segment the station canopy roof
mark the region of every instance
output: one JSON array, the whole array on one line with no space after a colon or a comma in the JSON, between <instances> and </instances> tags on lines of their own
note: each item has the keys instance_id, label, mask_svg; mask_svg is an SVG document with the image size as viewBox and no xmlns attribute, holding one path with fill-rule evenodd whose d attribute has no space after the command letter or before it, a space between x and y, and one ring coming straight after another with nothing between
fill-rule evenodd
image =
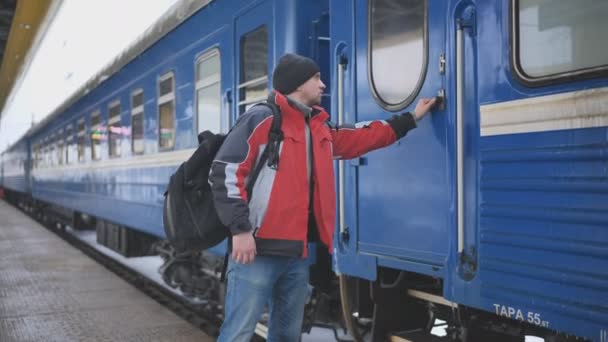
<instances>
[{"instance_id":1,"label":"station canopy roof","mask_svg":"<svg viewBox=\"0 0 608 342\"><path fill-rule=\"evenodd\" d=\"M62 0L0 0L0 119L7 100L22 70L26 66L28 54L36 44L35 40L41 28L47 26L47 16L50 8L58 8Z\"/></svg>"}]
</instances>

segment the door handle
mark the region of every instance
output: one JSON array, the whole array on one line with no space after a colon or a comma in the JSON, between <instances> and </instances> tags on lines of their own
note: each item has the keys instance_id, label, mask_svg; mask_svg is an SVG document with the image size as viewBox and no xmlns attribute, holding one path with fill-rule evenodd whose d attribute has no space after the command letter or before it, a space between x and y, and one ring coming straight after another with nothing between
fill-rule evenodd
<instances>
[{"instance_id":1,"label":"door handle","mask_svg":"<svg viewBox=\"0 0 608 342\"><path fill-rule=\"evenodd\" d=\"M340 235L343 242L347 242L349 237L345 222L345 179L345 164L344 160L338 160L338 182L339 216L339 225ZM341 55L337 66L338 84L337 88L338 121L338 125L344 124L344 74L348 61L345 55Z\"/></svg>"},{"instance_id":2,"label":"door handle","mask_svg":"<svg viewBox=\"0 0 608 342\"><path fill-rule=\"evenodd\" d=\"M464 106L464 49L463 45L464 35L464 27L459 24L457 29L456 56L456 98L457 104L456 117L457 129L456 127L457 143L456 149L457 151L457 186L458 238L458 254L462 255L464 247L464 214L463 173L463 125L462 125Z\"/></svg>"},{"instance_id":3,"label":"door handle","mask_svg":"<svg viewBox=\"0 0 608 342\"><path fill-rule=\"evenodd\" d=\"M445 101L446 101L445 96L445 91L444 89L440 89L438 92L437 96L435 98L436 101L432 109L433 110L435 110L444 111L446 106Z\"/></svg>"},{"instance_id":4,"label":"door handle","mask_svg":"<svg viewBox=\"0 0 608 342\"><path fill-rule=\"evenodd\" d=\"M463 123L465 106L465 77L464 73L465 63L465 49L464 44L465 34L465 30L470 30L472 36L475 34L475 12L472 7L468 7L463 11L462 18L458 19L456 37L456 128L457 144L456 148L457 154L457 197L458 227L458 253L462 256L464 252L464 143L463 139L464 133L464 127Z\"/></svg>"}]
</instances>

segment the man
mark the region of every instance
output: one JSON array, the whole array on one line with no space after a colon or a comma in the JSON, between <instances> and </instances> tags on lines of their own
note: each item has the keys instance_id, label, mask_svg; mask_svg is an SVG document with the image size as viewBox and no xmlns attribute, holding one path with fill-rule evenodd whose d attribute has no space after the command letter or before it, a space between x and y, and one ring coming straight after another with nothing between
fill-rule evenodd
<instances>
[{"instance_id":1,"label":"man","mask_svg":"<svg viewBox=\"0 0 608 342\"><path fill-rule=\"evenodd\" d=\"M305 303L308 292L309 267L306 260L308 241L318 239L332 251L332 240L335 223L335 194L333 158L350 159L391 144L406 134L433 106L435 99L423 99L419 101L414 112L395 116L385 121L373 121L361 127L351 125L337 126L328 122L329 116L319 105L325 86L321 80L318 65L311 59L293 54L287 54L281 58L273 74L274 100L281 113L284 138L280 147L278 167L274 169L265 165L258 175L251 194L245 191L248 179L268 141L268 136L273 118L271 110L264 106L254 106L239 119L221 147L212 166L209 178L219 218L232 232L232 250L227 271L227 291L225 305L225 317L218 341L223 342L250 341L256 324L267 304L270 311L268 341L299 341Z\"/></svg>"}]
</instances>

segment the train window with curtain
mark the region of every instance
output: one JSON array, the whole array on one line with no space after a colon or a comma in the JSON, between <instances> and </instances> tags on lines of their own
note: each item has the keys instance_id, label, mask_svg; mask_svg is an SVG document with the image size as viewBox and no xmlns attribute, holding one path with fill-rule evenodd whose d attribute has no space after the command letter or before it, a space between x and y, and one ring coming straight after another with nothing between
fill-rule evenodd
<instances>
[{"instance_id":1,"label":"train window with curtain","mask_svg":"<svg viewBox=\"0 0 608 342\"><path fill-rule=\"evenodd\" d=\"M70 164L74 162L74 144L73 127L72 125L68 125L66 129L66 139L65 158L65 162L66 164Z\"/></svg>"},{"instance_id":2,"label":"train window with curtain","mask_svg":"<svg viewBox=\"0 0 608 342\"><path fill-rule=\"evenodd\" d=\"M79 119L77 125L77 156L78 162L84 162L85 160L85 147L86 149L85 141L86 143L85 136L85 123L84 119Z\"/></svg>"},{"instance_id":3,"label":"train window with curtain","mask_svg":"<svg viewBox=\"0 0 608 342\"><path fill-rule=\"evenodd\" d=\"M160 77L159 81L158 90L159 97L158 100L158 109L159 117L158 124L159 147L162 149L171 149L174 145L175 123L175 107L174 102L175 98L174 91L174 74L171 72Z\"/></svg>"},{"instance_id":4,"label":"train window with curtain","mask_svg":"<svg viewBox=\"0 0 608 342\"><path fill-rule=\"evenodd\" d=\"M377 102L383 107L389 110L398 110L408 105L416 96L422 85L427 64L426 41L426 12L427 0L370 0L369 5L369 72L372 92Z\"/></svg>"},{"instance_id":5,"label":"train window with curtain","mask_svg":"<svg viewBox=\"0 0 608 342\"><path fill-rule=\"evenodd\" d=\"M514 0L513 5L514 48L515 65L517 73L525 82L546 82L556 78L599 75L599 71L608 71L608 49L605 42L608 29L608 1L602 0L581 0L577 1L565 0L546 1L542 0Z\"/></svg>"},{"instance_id":6,"label":"train window with curtain","mask_svg":"<svg viewBox=\"0 0 608 342\"><path fill-rule=\"evenodd\" d=\"M134 90L131 96L131 149L133 154L144 154L144 102L143 89Z\"/></svg>"},{"instance_id":7,"label":"train window with curtain","mask_svg":"<svg viewBox=\"0 0 608 342\"><path fill-rule=\"evenodd\" d=\"M92 160L101 160L101 144L105 137L105 133L103 129L103 126L101 122L101 116L99 110L91 115L91 132L90 136L91 140L91 154Z\"/></svg>"},{"instance_id":8,"label":"train window with curtain","mask_svg":"<svg viewBox=\"0 0 608 342\"><path fill-rule=\"evenodd\" d=\"M220 133L222 129L221 110L220 112L221 102L221 88L220 90L221 70L220 53L218 49L213 49L199 58L196 65L196 84L197 124L198 132L209 130L215 133Z\"/></svg>"},{"instance_id":9,"label":"train window with curtain","mask_svg":"<svg viewBox=\"0 0 608 342\"><path fill-rule=\"evenodd\" d=\"M109 155L111 157L119 157L121 154L121 148L122 132L121 119L120 102L116 101L109 105L108 112L108 133L109 137L108 141Z\"/></svg>"},{"instance_id":10,"label":"train window with curtain","mask_svg":"<svg viewBox=\"0 0 608 342\"><path fill-rule=\"evenodd\" d=\"M65 152L64 148L65 142L64 137L64 133L63 129L59 130L57 140L57 161L58 165L63 165L64 161L64 152Z\"/></svg>"},{"instance_id":11,"label":"train window with curtain","mask_svg":"<svg viewBox=\"0 0 608 342\"><path fill-rule=\"evenodd\" d=\"M251 106L266 99L268 92L268 34L266 26L262 26L257 29L242 36L240 43L240 72L239 97L239 113L242 114Z\"/></svg>"}]
</instances>

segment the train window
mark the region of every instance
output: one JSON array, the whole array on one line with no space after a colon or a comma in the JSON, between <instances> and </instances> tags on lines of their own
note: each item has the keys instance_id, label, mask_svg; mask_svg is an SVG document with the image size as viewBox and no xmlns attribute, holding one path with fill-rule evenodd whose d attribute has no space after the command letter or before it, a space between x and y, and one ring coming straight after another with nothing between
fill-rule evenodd
<instances>
[{"instance_id":1,"label":"train window","mask_svg":"<svg viewBox=\"0 0 608 342\"><path fill-rule=\"evenodd\" d=\"M61 130L58 132L57 143L57 161L58 165L62 165L64 162L64 134L63 136L64 132L65 131Z\"/></svg>"},{"instance_id":2,"label":"train window","mask_svg":"<svg viewBox=\"0 0 608 342\"><path fill-rule=\"evenodd\" d=\"M37 163L38 147L37 143L36 143L32 145L32 153L31 151L32 157L32 163L33 169L36 169L38 165ZM0 167L1 168L1 165ZM0 171L1 173L1 170Z\"/></svg>"},{"instance_id":3,"label":"train window","mask_svg":"<svg viewBox=\"0 0 608 342\"><path fill-rule=\"evenodd\" d=\"M369 5L369 72L372 92L376 100L380 105L389 110L398 110L408 105L418 93L423 81L427 63L426 47L427 43L426 32L426 0L370 0Z\"/></svg>"},{"instance_id":4,"label":"train window","mask_svg":"<svg viewBox=\"0 0 608 342\"><path fill-rule=\"evenodd\" d=\"M158 128L159 140L159 147L162 149L171 149L174 145L174 134L175 130L174 107L174 78L173 73L168 73L160 77L159 82L159 95L158 102L159 124Z\"/></svg>"},{"instance_id":5,"label":"train window","mask_svg":"<svg viewBox=\"0 0 608 342\"><path fill-rule=\"evenodd\" d=\"M50 150L49 139L47 136L44 140L43 145L43 167L45 167L45 168L50 166L49 152Z\"/></svg>"},{"instance_id":6,"label":"train window","mask_svg":"<svg viewBox=\"0 0 608 342\"><path fill-rule=\"evenodd\" d=\"M239 113L243 113L254 104L266 99L268 91L268 33L265 25L253 31L248 33L241 38L240 45L241 63L239 91Z\"/></svg>"},{"instance_id":7,"label":"train window","mask_svg":"<svg viewBox=\"0 0 608 342\"><path fill-rule=\"evenodd\" d=\"M37 146L35 157L35 161L36 167L37 169L43 167L43 159L42 142L39 142Z\"/></svg>"},{"instance_id":8,"label":"train window","mask_svg":"<svg viewBox=\"0 0 608 342\"><path fill-rule=\"evenodd\" d=\"M36 161L36 169L41 168L44 166L43 161L43 152L42 147L43 149L42 142L39 142L37 146Z\"/></svg>"},{"instance_id":9,"label":"train window","mask_svg":"<svg viewBox=\"0 0 608 342\"><path fill-rule=\"evenodd\" d=\"M131 149L133 154L142 154L144 151L144 113L143 90L139 89L132 93L131 100Z\"/></svg>"},{"instance_id":10,"label":"train window","mask_svg":"<svg viewBox=\"0 0 608 342\"><path fill-rule=\"evenodd\" d=\"M167 74L169 75L164 75L159 82L159 92L160 96L171 94L173 91L173 79L172 74Z\"/></svg>"},{"instance_id":11,"label":"train window","mask_svg":"<svg viewBox=\"0 0 608 342\"><path fill-rule=\"evenodd\" d=\"M39 169L41 166L41 146L40 142L37 142L34 148L33 159L34 167L35 169Z\"/></svg>"},{"instance_id":12,"label":"train window","mask_svg":"<svg viewBox=\"0 0 608 342\"><path fill-rule=\"evenodd\" d=\"M101 159L101 144L105 137L103 126L101 123L101 116L99 110L91 115L91 134L90 132L91 144L92 160L97 160Z\"/></svg>"},{"instance_id":13,"label":"train window","mask_svg":"<svg viewBox=\"0 0 608 342\"><path fill-rule=\"evenodd\" d=\"M66 138L65 159L65 163L68 164L73 163L74 149L73 151L74 145L73 127L72 125L68 125L66 129Z\"/></svg>"},{"instance_id":14,"label":"train window","mask_svg":"<svg viewBox=\"0 0 608 342\"><path fill-rule=\"evenodd\" d=\"M48 154L49 162L49 166L53 166L57 163L55 162L56 146L56 138L55 134L53 134L50 136L49 143L49 156Z\"/></svg>"},{"instance_id":15,"label":"train window","mask_svg":"<svg viewBox=\"0 0 608 342\"><path fill-rule=\"evenodd\" d=\"M205 130L209 130L216 133L221 131L221 114L220 110L221 100L220 78L221 80L220 55L218 49L214 49L200 57L197 63L196 95L197 105L197 120L198 132Z\"/></svg>"},{"instance_id":16,"label":"train window","mask_svg":"<svg viewBox=\"0 0 608 342\"><path fill-rule=\"evenodd\" d=\"M38 169L40 166L40 160L41 156L40 151L40 143L36 143L34 146L33 151L33 167L34 169Z\"/></svg>"},{"instance_id":17,"label":"train window","mask_svg":"<svg viewBox=\"0 0 608 342\"><path fill-rule=\"evenodd\" d=\"M85 124L84 119L80 119L77 124L77 147L78 161L80 162L84 162L85 158Z\"/></svg>"},{"instance_id":18,"label":"train window","mask_svg":"<svg viewBox=\"0 0 608 342\"><path fill-rule=\"evenodd\" d=\"M608 71L608 50L605 44L597 42L605 41L605 34L608 30L608 2L604 0L591 0L577 1L559 0L555 1L533 0L513 0L513 23L514 66L519 77L525 82L540 85L558 78L573 78L598 76L602 72Z\"/></svg>"},{"instance_id":19,"label":"train window","mask_svg":"<svg viewBox=\"0 0 608 342\"><path fill-rule=\"evenodd\" d=\"M120 102L116 101L109 105L108 112L108 123L109 145L108 143L110 157L119 157L121 153L120 148L121 150L122 130L121 121Z\"/></svg>"}]
</instances>

